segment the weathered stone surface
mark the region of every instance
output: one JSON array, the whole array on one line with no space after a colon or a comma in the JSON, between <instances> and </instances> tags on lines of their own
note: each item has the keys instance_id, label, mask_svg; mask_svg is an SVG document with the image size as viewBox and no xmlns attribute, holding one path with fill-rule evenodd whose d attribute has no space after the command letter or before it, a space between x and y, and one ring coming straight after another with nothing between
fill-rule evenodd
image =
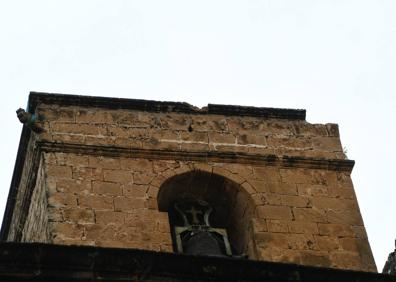
<instances>
[{"instance_id":1,"label":"weathered stone surface","mask_svg":"<svg viewBox=\"0 0 396 282\"><path fill-rule=\"evenodd\" d=\"M100 195L109 195L113 196L122 195L122 188L120 184L119 183L107 182L97 181L93 181L92 184L92 188L94 193Z\"/></svg>"},{"instance_id":2,"label":"weathered stone surface","mask_svg":"<svg viewBox=\"0 0 396 282\"><path fill-rule=\"evenodd\" d=\"M292 215L291 210L289 207L281 206L274 206L267 205L263 206L259 206L255 209L257 209L257 215L259 218L270 219L291 220L292 220Z\"/></svg>"},{"instance_id":3,"label":"weathered stone surface","mask_svg":"<svg viewBox=\"0 0 396 282\"><path fill-rule=\"evenodd\" d=\"M310 124L303 120L256 116L226 116L204 112L189 114L190 108L177 112L170 109L145 110L80 106L40 105L39 110L47 119L44 124L46 135L35 137L47 147L40 153L44 160L36 181L29 185L29 168L34 162L34 139L26 153L27 166L21 177L19 189L33 192L26 220L19 212L15 213L9 238L17 238L20 233L23 241L45 241L68 245L88 245L108 247L145 249L159 251L172 251L171 229L167 214L158 203L163 189L170 180L185 175L192 176L207 173L209 179L222 178L211 187L210 181L196 183L194 178L182 177L172 184L174 194L183 195L196 189L200 191L200 196L216 198L220 206L229 205L231 221L227 226L231 242L236 242L237 248L254 259L349 269L376 271L354 192L350 174L353 162L345 161L337 125ZM19 204L27 192L16 197Z\"/></svg>"}]
</instances>

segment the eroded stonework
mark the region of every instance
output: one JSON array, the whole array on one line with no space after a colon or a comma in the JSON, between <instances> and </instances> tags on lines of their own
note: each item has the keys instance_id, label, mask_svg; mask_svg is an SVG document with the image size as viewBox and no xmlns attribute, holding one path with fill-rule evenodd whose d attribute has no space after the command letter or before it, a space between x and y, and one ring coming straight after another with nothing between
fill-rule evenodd
<instances>
[{"instance_id":1,"label":"eroded stonework","mask_svg":"<svg viewBox=\"0 0 396 282\"><path fill-rule=\"evenodd\" d=\"M169 179L181 175L202 172L222 177L243 192L243 200L236 192L233 209L242 219L235 228L243 230L244 242L241 247L250 259L369 271L377 271L374 262L350 176L353 162L346 160L339 137L338 126L334 124L310 124L303 120L244 116L178 113L171 110L159 112L82 106L58 103L42 103L38 100L35 114L46 117L42 125L46 132L31 137L32 149L38 151L40 165L24 164L24 171L36 167L38 171L26 218L17 216L18 202L15 207L7 239L40 242L50 241L57 244L131 248L172 252L172 240L167 211L160 210L158 195ZM23 191L27 182L20 182L18 190ZM24 226L18 234L13 228L22 224ZM32 226L41 227L42 237ZM231 193L225 186L224 193ZM41 216L32 217L38 211ZM37 217L37 225L31 222Z\"/></svg>"}]
</instances>

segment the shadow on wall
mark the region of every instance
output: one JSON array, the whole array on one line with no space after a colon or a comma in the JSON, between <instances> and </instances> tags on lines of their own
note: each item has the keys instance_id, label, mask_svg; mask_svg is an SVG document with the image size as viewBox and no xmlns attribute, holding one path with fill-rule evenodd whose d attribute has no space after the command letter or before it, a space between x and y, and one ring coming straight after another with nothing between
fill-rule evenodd
<instances>
[{"instance_id":1,"label":"shadow on wall","mask_svg":"<svg viewBox=\"0 0 396 282\"><path fill-rule=\"evenodd\" d=\"M213 209L209 217L210 226L214 228L225 229L227 232L233 255L247 255L251 258L255 258L253 246L251 220L254 211L253 209L254 205L248 193L238 184L220 175L198 170L189 172L174 176L165 181L159 190L158 199L158 206L160 211L168 212L172 231L172 236L175 252L177 249L174 228L180 221L180 213L175 212L175 203L191 202L192 200L205 202ZM195 214L201 213L198 209Z\"/></svg>"}]
</instances>

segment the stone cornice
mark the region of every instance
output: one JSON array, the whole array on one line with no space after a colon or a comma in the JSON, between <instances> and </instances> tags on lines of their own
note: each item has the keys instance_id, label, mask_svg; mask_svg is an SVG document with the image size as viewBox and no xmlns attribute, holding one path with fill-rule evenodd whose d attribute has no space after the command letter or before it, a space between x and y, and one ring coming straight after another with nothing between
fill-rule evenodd
<instances>
[{"instance_id":1,"label":"stone cornice","mask_svg":"<svg viewBox=\"0 0 396 282\"><path fill-rule=\"evenodd\" d=\"M292 167L302 168L321 169L340 171L351 172L355 163L353 160L329 159L285 156L279 157L275 155L263 155L243 153L209 151L181 151L163 150L141 149L135 149L113 146L107 146L89 145L65 143L43 142L38 142L37 145L43 152L58 152L73 153L95 155L100 155L112 157L127 157L153 159L194 161L205 162L236 163L267 166Z\"/></svg>"},{"instance_id":2,"label":"stone cornice","mask_svg":"<svg viewBox=\"0 0 396 282\"><path fill-rule=\"evenodd\" d=\"M247 116L267 118L285 119L290 120L305 120L306 111L301 109L287 109L243 106L210 104L206 107L200 109L187 103L177 102L167 102L147 100L118 98L87 96L47 93L34 92L30 92L28 106L30 112L34 112L35 108L39 103L60 105L63 106L71 106L90 107L112 109L126 109L153 112L168 112L192 114L213 115L238 116Z\"/></svg>"},{"instance_id":3,"label":"stone cornice","mask_svg":"<svg viewBox=\"0 0 396 282\"><path fill-rule=\"evenodd\" d=\"M344 270L283 263L250 260L246 259L209 256L198 256L133 249L105 248L86 246L68 246L34 243L0 243L0 281L124 281L251 281L266 281L315 282L319 281L358 282L388 282L395 281L395 276L368 272Z\"/></svg>"},{"instance_id":4,"label":"stone cornice","mask_svg":"<svg viewBox=\"0 0 396 282\"><path fill-rule=\"evenodd\" d=\"M100 146L77 144L40 141L35 141L33 154L35 163L29 167L29 172L32 176L29 181L26 195L23 196L23 202L21 216L17 221L24 222L29 208L31 193L34 187L38 166L39 157L42 152L59 152L83 154L108 156L111 157L127 157L153 159L212 162L237 163L266 166L291 167L301 168L322 169L337 171L351 172L354 165L354 160L327 159L285 156L281 157L274 155L263 155L229 152L205 151L199 152L162 150L134 149L122 147L110 146ZM30 139L30 130L25 128L23 129L8 198L2 225L0 235L0 240L5 241L7 239L13 215L18 188L20 184L21 176L24 168L24 164L28 142ZM15 238L19 238L22 234L17 234Z\"/></svg>"}]
</instances>

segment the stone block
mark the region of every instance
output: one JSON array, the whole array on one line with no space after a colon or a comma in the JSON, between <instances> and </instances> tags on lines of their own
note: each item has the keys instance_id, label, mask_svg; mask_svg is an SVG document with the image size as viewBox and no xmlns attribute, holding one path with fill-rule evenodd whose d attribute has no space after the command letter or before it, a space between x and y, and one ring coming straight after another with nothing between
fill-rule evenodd
<instances>
[{"instance_id":1,"label":"stone block","mask_svg":"<svg viewBox=\"0 0 396 282\"><path fill-rule=\"evenodd\" d=\"M81 109L76 112L76 122L79 123L97 124L100 123L113 123L115 122L111 111L104 111L101 109L93 109L85 110Z\"/></svg>"},{"instance_id":2,"label":"stone block","mask_svg":"<svg viewBox=\"0 0 396 282\"><path fill-rule=\"evenodd\" d=\"M209 139L209 143L213 143L228 144L236 144L236 137L232 134L228 133L210 132L208 134Z\"/></svg>"},{"instance_id":3,"label":"stone block","mask_svg":"<svg viewBox=\"0 0 396 282\"><path fill-rule=\"evenodd\" d=\"M135 172L133 175L133 183L136 184L141 185L145 185L150 184L152 180L156 177L156 174L143 172Z\"/></svg>"},{"instance_id":4,"label":"stone block","mask_svg":"<svg viewBox=\"0 0 396 282\"><path fill-rule=\"evenodd\" d=\"M69 207L73 207L77 206L77 197L74 195L70 193L56 193L54 194L49 196L48 201L48 206L51 207L56 208Z\"/></svg>"},{"instance_id":5,"label":"stone block","mask_svg":"<svg viewBox=\"0 0 396 282\"><path fill-rule=\"evenodd\" d=\"M312 169L311 171L312 175L312 179L311 184L324 185L328 185L333 182L336 181L337 175L334 173L330 171L319 169Z\"/></svg>"},{"instance_id":6,"label":"stone block","mask_svg":"<svg viewBox=\"0 0 396 282\"><path fill-rule=\"evenodd\" d=\"M356 201L356 196L354 191L353 188L343 188L333 187L329 187L328 189L328 193L329 197L332 197L344 199L348 199Z\"/></svg>"},{"instance_id":7,"label":"stone block","mask_svg":"<svg viewBox=\"0 0 396 282\"><path fill-rule=\"evenodd\" d=\"M214 172L213 171L213 165L205 163L204 163L197 162L193 163L194 170L200 171L204 171L210 173Z\"/></svg>"},{"instance_id":8,"label":"stone block","mask_svg":"<svg viewBox=\"0 0 396 282\"><path fill-rule=\"evenodd\" d=\"M47 120L59 122L65 122L74 123L75 121L75 117L76 113L74 108L68 108L64 107L60 108L51 108L45 107L47 108L38 109L38 110L45 118L45 120Z\"/></svg>"},{"instance_id":9,"label":"stone block","mask_svg":"<svg viewBox=\"0 0 396 282\"><path fill-rule=\"evenodd\" d=\"M105 195L118 196L122 195L122 188L120 184L118 183L107 182L101 181L93 181L92 184L92 188L94 193L100 195Z\"/></svg>"},{"instance_id":10,"label":"stone block","mask_svg":"<svg viewBox=\"0 0 396 282\"><path fill-rule=\"evenodd\" d=\"M149 128L148 133L150 137L160 141L170 141L179 142L180 138L179 136L179 132L174 130L156 129L150 129Z\"/></svg>"},{"instance_id":11,"label":"stone block","mask_svg":"<svg viewBox=\"0 0 396 282\"><path fill-rule=\"evenodd\" d=\"M99 135L103 136L107 134L107 130L105 126L100 126L92 124L85 124L65 123L51 122L51 131L54 133L78 134L83 135L95 135L93 136Z\"/></svg>"},{"instance_id":12,"label":"stone block","mask_svg":"<svg viewBox=\"0 0 396 282\"><path fill-rule=\"evenodd\" d=\"M363 266L362 265L361 260L358 254L350 252L342 251L338 251L334 252L330 252L330 259L332 263L331 265L334 267L343 269L354 270L360 270L365 267Z\"/></svg>"},{"instance_id":13,"label":"stone block","mask_svg":"<svg viewBox=\"0 0 396 282\"><path fill-rule=\"evenodd\" d=\"M302 196L286 195L282 195L281 198L282 205L286 206L295 207L312 207L312 202L311 198L306 197Z\"/></svg>"},{"instance_id":14,"label":"stone block","mask_svg":"<svg viewBox=\"0 0 396 282\"><path fill-rule=\"evenodd\" d=\"M267 137L263 135L258 135L249 133L247 134L241 134L237 135L237 143L243 145L252 144L266 146L267 144Z\"/></svg>"},{"instance_id":15,"label":"stone block","mask_svg":"<svg viewBox=\"0 0 396 282\"><path fill-rule=\"evenodd\" d=\"M263 181L277 183L275 182L280 182L281 178L280 177L279 168L266 166L267 167L253 167L253 171L254 177L256 180L260 180Z\"/></svg>"},{"instance_id":16,"label":"stone block","mask_svg":"<svg viewBox=\"0 0 396 282\"><path fill-rule=\"evenodd\" d=\"M354 233L351 226L346 224L323 223L322 223L318 223L319 234L322 235L328 236L347 237L354 237Z\"/></svg>"},{"instance_id":17,"label":"stone block","mask_svg":"<svg viewBox=\"0 0 396 282\"><path fill-rule=\"evenodd\" d=\"M256 206L263 205L280 205L282 204L281 200L281 196L277 194L273 193L258 193L251 195L251 196Z\"/></svg>"},{"instance_id":18,"label":"stone block","mask_svg":"<svg viewBox=\"0 0 396 282\"><path fill-rule=\"evenodd\" d=\"M306 137L294 137L290 136L286 137L280 136L271 136L267 137L267 143L269 147L278 148L300 149L312 149L312 142L310 138Z\"/></svg>"},{"instance_id":19,"label":"stone block","mask_svg":"<svg viewBox=\"0 0 396 282\"><path fill-rule=\"evenodd\" d=\"M62 210L58 208L54 208L48 207L48 212L47 214L49 223L50 222L63 222L64 220L62 213Z\"/></svg>"},{"instance_id":20,"label":"stone block","mask_svg":"<svg viewBox=\"0 0 396 282\"><path fill-rule=\"evenodd\" d=\"M180 149L183 151L209 151L210 149L208 144L196 143L180 143Z\"/></svg>"},{"instance_id":21,"label":"stone block","mask_svg":"<svg viewBox=\"0 0 396 282\"><path fill-rule=\"evenodd\" d=\"M96 180L103 181L103 170L100 168L86 168L82 167L80 168L73 168L73 179L84 180Z\"/></svg>"},{"instance_id":22,"label":"stone block","mask_svg":"<svg viewBox=\"0 0 396 282\"><path fill-rule=\"evenodd\" d=\"M47 176L49 177L53 177L58 179L62 178L66 178L71 179L72 177L72 168L69 166L68 166L49 165L46 168Z\"/></svg>"},{"instance_id":23,"label":"stone block","mask_svg":"<svg viewBox=\"0 0 396 282\"><path fill-rule=\"evenodd\" d=\"M142 113L131 111L125 111L117 110L116 112L112 112L113 118L113 119L118 125L123 126L133 127L140 128L146 128L152 126L152 120L148 119L147 117L143 118L139 118L139 116L143 114Z\"/></svg>"},{"instance_id":24,"label":"stone block","mask_svg":"<svg viewBox=\"0 0 396 282\"><path fill-rule=\"evenodd\" d=\"M325 236L315 236L315 239L318 245L320 251L330 251L339 250L340 248L340 243L337 237Z\"/></svg>"},{"instance_id":25,"label":"stone block","mask_svg":"<svg viewBox=\"0 0 396 282\"><path fill-rule=\"evenodd\" d=\"M351 228L353 232L354 237L358 238L367 239L367 234L365 229L364 226L351 226Z\"/></svg>"},{"instance_id":26,"label":"stone block","mask_svg":"<svg viewBox=\"0 0 396 282\"><path fill-rule=\"evenodd\" d=\"M292 183L271 182L269 182L265 185L267 185L267 190L271 192L272 193L274 193L282 195L297 195L297 185Z\"/></svg>"},{"instance_id":27,"label":"stone block","mask_svg":"<svg viewBox=\"0 0 396 282\"><path fill-rule=\"evenodd\" d=\"M100 210L113 210L114 208L113 197L108 196L90 195L80 195L78 198L78 203L80 207L87 208L91 208L95 210L95 211Z\"/></svg>"},{"instance_id":28,"label":"stone block","mask_svg":"<svg viewBox=\"0 0 396 282\"><path fill-rule=\"evenodd\" d=\"M276 233L288 233L288 222L290 221L280 220L268 220L267 222L268 230L269 232Z\"/></svg>"},{"instance_id":29,"label":"stone block","mask_svg":"<svg viewBox=\"0 0 396 282\"><path fill-rule=\"evenodd\" d=\"M150 185L147 190L146 195L150 198L157 198L159 192L159 188L155 186Z\"/></svg>"},{"instance_id":30,"label":"stone block","mask_svg":"<svg viewBox=\"0 0 396 282\"><path fill-rule=\"evenodd\" d=\"M293 213L295 220L300 221L304 221L314 223L326 222L326 214L322 211L312 208L293 208Z\"/></svg>"},{"instance_id":31,"label":"stone block","mask_svg":"<svg viewBox=\"0 0 396 282\"><path fill-rule=\"evenodd\" d=\"M328 186L324 185L316 184L297 184L297 190L299 195L304 196L329 196Z\"/></svg>"},{"instance_id":32,"label":"stone block","mask_svg":"<svg viewBox=\"0 0 396 282\"><path fill-rule=\"evenodd\" d=\"M302 234L319 234L318 225L317 223L304 221L290 221L292 222L288 222L288 225L289 233Z\"/></svg>"},{"instance_id":33,"label":"stone block","mask_svg":"<svg viewBox=\"0 0 396 282\"><path fill-rule=\"evenodd\" d=\"M140 198L131 198L121 197L118 197L114 198L114 207L115 211L121 211L125 212L132 211L136 209L141 209L146 207L146 199Z\"/></svg>"},{"instance_id":34,"label":"stone block","mask_svg":"<svg viewBox=\"0 0 396 282\"><path fill-rule=\"evenodd\" d=\"M99 135L95 136L85 136L84 143L86 145L90 145L99 146L97 145L106 146L113 146L117 138L113 136L104 136Z\"/></svg>"},{"instance_id":35,"label":"stone block","mask_svg":"<svg viewBox=\"0 0 396 282\"><path fill-rule=\"evenodd\" d=\"M301 263L305 265L317 266L322 267L330 267L331 265L332 260L329 255L328 252L322 251L310 251L309 250L301 252Z\"/></svg>"},{"instance_id":36,"label":"stone block","mask_svg":"<svg viewBox=\"0 0 396 282\"><path fill-rule=\"evenodd\" d=\"M265 206L260 206L256 207L256 211L258 218L269 219L292 220L292 215L291 210L289 207L281 206L273 206L267 205Z\"/></svg>"},{"instance_id":37,"label":"stone block","mask_svg":"<svg viewBox=\"0 0 396 282\"><path fill-rule=\"evenodd\" d=\"M84 143L85 141L85 135L79 134L61 133L52 133L52 141L54 141L56 143Z\"/></svg>"},{"instance_id":38,"label":"stone block","mask_svg":"<svg viewBox=\"0 0 396 282\"><path fill-rule=\"evenodd\" d=\"M342 153L342 146L339 138L337 137L312 137L312 142L314 149L318 150L335 151L341 151Z\"/></svg>"},{"instance_id":39,"label":"stone block","mask_svg":"<svg viewBox=\"0 0 396 282\"><path fill-rule=\"evenodd\" d=\"M304 121L301 122L299 121L295 122L294 123L294 127L295 131L298 136L309 136L307 137L316 136L327 136L328 132L326 126L322 124L311 124Z\"/></svg>"},{"instance_id":40,"label":"stone block","mask_svg":"<svg viewBox=\"0 0 396 282\"><path fill-rule=\"evenodd\" d=\"M89 167L95 168L108 169L119 169L120 167L120 161L118 158L100 157L93 156L89 156Z\"/></svg>"},{"instance_id":41,"label":"stone block","mask_svg":"<svg viewBox=\"0 0 396 282\"><path fill-rule=\"evenodd\" d=\"M354 225L364 225L363 222L362 218L359 211L358 210L344 211L336 211L330 210L326 212L327 216L327 219L329 223L336 223Z\"/></svg>"},{"instance_id":42,"label":"stone block","mask_svg":"<svg viewBox=\"0 0 396 282\"><path fill-rule=\"evenodd\" d=\"M312 170L310 169L280 169L280 174L282 182L286 183L297 184L311 184L312 180Z\"/></svg>"},{"instance_id":43,"label":"stone block","mask_svg":"<svg viewBox=\"0 0 396 282\"><path fill-rule=\"evenodd\" d=\"M85 224L93 223L95 222L95 218L93 210L84 208L71 208L67 209L63 209L63 217L64 218L66 222L70 222L74 223Z\"/></svg>"},{"instance_id":44,"label":"stone block","mask_svg":"<svg viewBox=\"0 0 396 282\"><path fill-rule=\"evenodd\" d=\"M189 127L192 123L192 119L190 116L183 114L164 114L166 115L161 115L160 120L161 127L164 129L178 130L183 131L187 131Z\"/></svg>"},{"instance_id":45,"label":"stone block","mask_svg":"<svg viewBox=\"0 0 396 282\"><path fill-rule=\"evenodd\" d=\"M265 181L255 180L248 178L248 182L254 189L255 190L259 193L270 192L267 186L267 182Z\"/></svg>"},{"instance_id":46,"label":"stone block","mask_svg":"<svg viewBox=\"0 0 396 282\"><path fill-rule=\"evenodd\" d=\"M165 233L166 233L170 234L171 230L170 229L169 221L167 220L162 220L158 222L158 232Z\"/></svg>"},{"instance_id":47,"label":"stone block","mask_svg":"<svg viewBox=\"0 0 396 282\"><path fill-rule=\"evenodd\" d=\"M206 116L199 115L195 115L197 116L193 116L191 128L195 131L216 131L221 132L228 131L228 127L227 120L224 118L220 116L212 117L205 115Z\"/></svg>"},{"instance_id":48,"label":"stone block","mask_svg":"<svg viewBox=\"0 0 396 282\"><path fill-rule=\"evenodd\" d=\"M56 183L56 190L59 192L65 193L86 194L91 192L92 190L91 185L91 181L78 180L74 179L59 179Z\"/></svg>"},{"instance_id":49,"label":"stone block","mask_svg":"<svg viewBox=\"0 0 396 282\"><path fill-rule=\"evenodd\" d=\"M309 234L288 234L287 237L288 242L287 247L288 249L299 250L318 250L318 248L317 244L313 235Z\"/></svg>"},{"instance_id":50,"label":"stone block","mask_svg":"<svg viewBox=\"0 0 396 282\"><path fill-rule=\"evenodd\" d=\"M257 193L257 192L254 187L247 182L243 182L241 185L242 189L248 193L249 194L253 194Z\"/></svg>"},{"instance_id":51,"label":"stone block","mask_svg":"<svg viewBox=\"0 0 396 282\"><path fill-rule=\"evenodd\" d=\"M359 253L359 244L361 240L362 239L354 238L340 238L339 241L341 246L344 251L354 252L355 253Z\"/></svg>"},{"instance_id":52,"label":"stone block","mask_svg":"<svg viewBox=\"0 0 396 282\"><path fill-rule=\"evenodd\" d=\"M339 134L339 128L337 124L328 123L326 124L325 125L329 136L333 137L337 137L341 136Z\"/></svg>"},{"instance_id":53,"label":"stone block","mask_svg":"<svg viewBox=\"0 0 396 282\"><path fill-rule=\"evenodd\" d=\"M95 223L98 224L102 225L113 224L124 224L124 220L125 214L120 212L106 211L95 211Z\"/></svg>"},{"instance_id":54,"label":"stone block","mask_svg":"<svg viewBox=\"0 0 396 282\"><path fill-rule=\"evenodd\" d=\"M88 159L89 159L87 155L68 154L67 155L65 163L68 166L77 167L81 167L88 166Z\"/></svg>"},{"instance_id":55,"label":"stone block","mask_svg":"<svg viewBox=\"0 0 396 282\"><path fill-rule=\"evenodd\" d=\"M254 234L255 239L258 247L271 248L275 248L279 250L284 250L288 249L288 234L278 233L263 232L259 232ZM272 257L271 254L270 257Z\"/></svg>"},{"instance_id":56,"label":"stone block","mask_svg":"<svg viewBox=\"0 0 396 282\"><path fill-rule=\"evenodd\" d=\"M265 219L257 218L252 218L253 233L254 232L267 232L268 230L267 223Z\"/></svg>"},{"instance_id":57,"label":"stone block","mask_svg":"<svg viewBox=\"0 0 396 282\"><path fill-rule=\"evenodd\" d=\"M300 264L301 264L301 255L300 251L292 250L283 250L280 252L274 252L272 255L273 260L277 262L287 263Z\"/></svg>"},{"instance_id":58,"label":"stone block","mask_svg":"<svg viewBox=\"0 0 396 282\"><path fill-rule=\"evenodd\" d=\"M55 153L43 153L44 163L47 164L56 165L57 163L57 159Z\"/></svg>"},{"instance_id":59,"label":"stone block","mask_svg":"<svg viewBox=\"0 0 396 282\"><path fill-rule=\"evenodd\" d=\"M148 132L143 129L132 128L128 126L124 126L108 125L107 128L107 135L116 137L117 138L130 139L128 138L132 137L136 139L147 138L149 137Z\"/></svg>"},{"instance_id":60,"label":"stone block","mask_svg":"<svg viewBox=\"0 0 396 282\"><path fill-rule=\"evenodd\" d=\"M152 210L156 210L160 209L158 207L158 202L156 198L150 198L148 199L147 200L147 208Z\"/></svg>"},{"instance_id":61,"label":"stone block","mask_svg":"<svg viewBox=\"0 0 396 282\"><path fill-rule=\"evenodd\" d=\"M142 149L143 145L142 146L142 141L131 138L124 138L116 137L114 141L114 145L118 147L121 147L135 149Z\"/></svg>"},{"instance_id":62,"label":"stone block","mask_svg":"<svg viewBox=\"0 0 396 282\"><path fill-rule=\"evenodd\" d=\"M126 170L128 170L134 172L152 172L153 170L153 165L152 161L145 159L137 159L125 158L121 158L120 162L121 166L121 169Z\"/></svg>"},{"instance_id":63,"label":"stone block","mask_svg":"<svg viewBox=\"0 0 396 282\"><path fill-rule=\"evenodd\" d=\"M131 183L133 180L132 174L130 171L122 170L110 170L104 169L103 172L104 177L104 181L111 182L113 182L125 184Z\"/></svg>"},{"instance_id":64,"label":"stone block","mask_svg":"<svg viewBox=\"0 0 396 282\"><path fill-rule=\"evenodd\" d=\"M269 135L289 136L293 136L296 135L294 126L289 121L273 119L274 120L269 120L265 122L260 123L259 127L261 131L265 132Z\"/></svg>"},{"instance_id":65,"label":"stone block","mask_svg":"<svg viewBox=\"0 0 396 282\"><path fill-rule=\"evenodd\" d=\"M324 197L313 197L312 200L313 206L316 208L326 210L330 210L341 211L345 210L356 209L357 207L356 203L355 201L336 198Z\"/></svg>"},{"instance_id":66,"label":"stone block","mask_svg":"<svg viewBox=\"0 0 396 282\"><path fill-rule=\"evenodd\" d=\"M56 238L63 239L67 238L72 239L81 239L83 235L83 231L84 229L82 225L77 224L73 223L68 223L54 222L50 224L50 233L52 234L52 238L54 239Z\"/></svg>"},{"instance_id":67,"label":"stone block","mask_svg":"<svg viewBox=\"0 0 396 282\"><path fill-rule=\"evenodd\" d=\"M197 131L184 131L180 132L180 139L183 141L188 141L196 143L202 142L203 143L208 143L209 141L207 132Z\"/></svg>"},{"instance_id":68,"label":"stone block","mask_svg":"<svg viewBox=\"0 0 396 282\"><path fill-rule=\"evenodd\" d=\"M123 195L127 197L133 198L135 197L140 198L145 197L148 190L149 190L149 186L147 185L143 185L129 184L127 185L123 185L122 190L123 188ZM154 191L152 190L156 187L150 186L152 187L151 191Z\"/></svg>"}]
</instances>

